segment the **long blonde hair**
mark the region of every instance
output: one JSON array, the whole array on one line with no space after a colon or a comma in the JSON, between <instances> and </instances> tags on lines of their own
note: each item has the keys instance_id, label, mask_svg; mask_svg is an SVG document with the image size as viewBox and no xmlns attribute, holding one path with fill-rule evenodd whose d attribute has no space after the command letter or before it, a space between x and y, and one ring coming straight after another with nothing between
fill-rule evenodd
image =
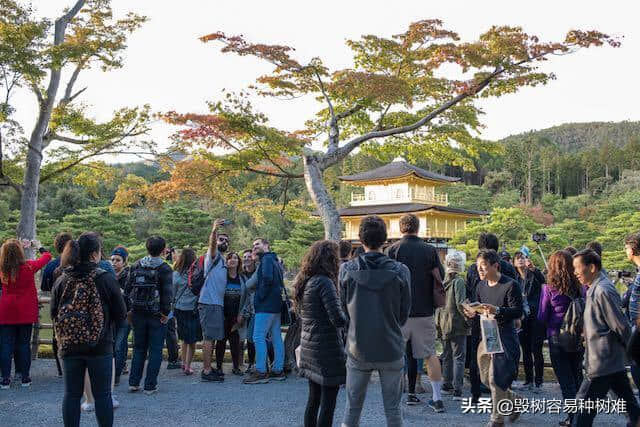
<instances>
[{"instance_id":1,"label":"long blonde hair","mask_svg":"<svg viewBox=\"0 0 640 427\"><path fill-rule=\"evenodd\" d=\"M8 284L15 281L21 265L26 263L25 255L20 241L16 239L7 239L0 249L0 279L3 284Z\"/></svg>"}]
</instances>

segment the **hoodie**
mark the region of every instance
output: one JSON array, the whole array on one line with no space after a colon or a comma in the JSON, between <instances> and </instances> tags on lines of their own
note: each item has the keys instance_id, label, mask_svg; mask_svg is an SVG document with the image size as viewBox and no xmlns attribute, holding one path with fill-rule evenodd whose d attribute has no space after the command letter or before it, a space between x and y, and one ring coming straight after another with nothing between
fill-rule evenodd
<instances>
[{"instance_id":1,"label":"hoodie","mask_svg":"<svg viewBox=\"0 0 640 427\"><path fill-rule=\"evenodd\" d=\"M283 278L283 271L277 259L277 255L273 252L267 252L260 256L260 263L257 270L257 281L254 302L255 313L280 313L282 308L283 298L282 300Z\"/></svg>"},{"instance_id":2,"label":"hoodie","mask_svg":"<svg viewBox=\"0 0 640 427\"><path fill-rule=\"evenodd\" d=\"M411 278L409 270L405 265L393 260L380 252L369 252L341 265L339 276L342 308L348 319L347 348L348 356L362 363L394 362L403 358L405 351L401 327L406 323L411 306L411 295L410 288Z\"/></svg>"},{"instance_id":3,"label":"hoodie","mask_svg":"<svg viewBox=\"0 0 640 427\"><path fill-rule=\"evenodd\" d=\"M125 298L128 299L132 289L133 282L139 273L136 271L139 267L156 269L158 274L158 289L160 300L160 313L166 316L170 313L173 299L173 282L172 275L173 271L169 265L160 257L154 257L147 255L131 267L128 281L125 290Z\"/></svg>"}]
</instances>

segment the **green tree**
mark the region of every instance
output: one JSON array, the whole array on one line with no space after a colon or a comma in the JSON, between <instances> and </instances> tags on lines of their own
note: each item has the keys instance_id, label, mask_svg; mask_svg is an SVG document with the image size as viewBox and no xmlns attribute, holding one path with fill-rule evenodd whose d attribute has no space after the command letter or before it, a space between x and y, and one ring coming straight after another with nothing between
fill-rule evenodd
<instances>
[{"instance_id":1,"label":"green tree","mask_svg":"<svg viewBox=\"0 0 640 427\"><path fill-rule=\"evenodd\" d=\"M72 7L64 11L54 22L37 18L30 7L15 0L1 0L0 5L0 80L11 82L3 88L8 93L16 88L25 88L33 93L37 102L33 128L29 137L7 140L9 150L16 153L13 159L8 160L9 165L18 165L23 179L5 173L3 156L5 139L0 136L0 180L21 194L21 215L16 234L22 238L34 239L36 232L36 219L39 185L97 156L142 150L153 151L150 144L136 141L136 137L148 133L150 120L150 106L120 109L106 122L98 122L90 118L85 106L76 102L86 88L78 89L76 85L83 71L98 67L105 71L120 68L128 36L142 25L146 18L129 12L123 19L114 19L109 0L76 0ZM8 113L16 109L6 101L3 105L0 122L6 122ZM67 74L66 83L62 84L63 74Z\"/></svg>"},{"instance_id":2,"label":"green tree","mask_svg":"<svg viewBox=\"0 0 640 427\"><path fill-rule=\"evenodd\" d=\"M201 247L207 245L209 235L211 231L212 219L210 214L196 207L195 203L183 202L167 204L162 210L160 214L161 222L161 227L153 234L159 234L166 240L169 245L179 248L184 246Z\"/></svg>"},{"instance_id":3,"label":"green tree","mask_svg":"<svg viewBox=\"0 0 640 427\"><path fill-rule=\"evenodd\" d=\"M273 246L274 250L281 256L288 268L298 268L304 255L312 243L323 238L323 224L319 221L309 221L296 223L288 239L284 240L278 240L274 241Z\"/></svg>"},{"instance_id":4,"label":"green tree","mask_svg":"<svg viewBox=\"0 0 640 427\"><path fill-rule=\"evenodd\" d=\"M84 232L91 231L100 233L104 241L104 252L109 253L116 245L132 245L138 243L132 228L132 221L129 215L118 213L110 213L109 208L105 206L99 207L91 207L79 210L75 213L64 217L58 228L61 231L67 231L72 233L76 237Z\"/></svg>"},{"instance_id":5,"label":"green tree","mask_svg":"<svg viewBox=\"0 0 640 427\"><path fill-rule=\"evenodd\" d=\"M515 189L511 189L497 194L493 197L491 204L492 208L509 208L520 204L520 191Z\"/></svg>"},{"instance_id":6,"label":"green tree","mask_svg":"<svg viewBox=\"0 0 640 427\"><path fill-rule=\"evenodd\" d=\"M448 195L448 199L451 206L467 209L488 211L492 208L491 203L491 195L488 190L481 186L459 184L446 187L444 190Z\"/></svg>"}]
</instances>

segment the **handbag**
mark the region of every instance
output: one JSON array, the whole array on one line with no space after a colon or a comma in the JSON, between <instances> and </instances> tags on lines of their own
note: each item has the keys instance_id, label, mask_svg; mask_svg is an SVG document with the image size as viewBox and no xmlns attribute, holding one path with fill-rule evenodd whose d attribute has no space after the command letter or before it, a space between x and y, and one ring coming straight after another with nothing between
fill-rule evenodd
<instances>
[{"instance_id":1,"label":"handbag","mask_svg":"<svg viewBox=\"0 0 640 427\"><path fill-rule=\"evenodd\" d=\"M282 302L281 311L281 326L287 326L291 325L294 321L294 315L292 308L292 304L285 286L283 286L284 293L284 297Z\"/></svg>"}]
</instances>

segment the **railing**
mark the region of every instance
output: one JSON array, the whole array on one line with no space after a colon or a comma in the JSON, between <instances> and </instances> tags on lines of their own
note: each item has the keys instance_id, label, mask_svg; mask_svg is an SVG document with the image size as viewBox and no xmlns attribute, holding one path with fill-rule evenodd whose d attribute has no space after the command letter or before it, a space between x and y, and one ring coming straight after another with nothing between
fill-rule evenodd
<instances>
[{"instance_id":1,"label":"railing","mask_svg":"<svg viewBox=\"0 0 640 427\"><path fill-rule=\"evenodd\" d=\"M389 194L385 194L383 195L377 194L373 197L367 197L367 195L363 193L351 193L351 206L364 206L372 204L387 204L402 203L421 202L429 204L444 205L444 206L448 205L448 194L433 194L425 192L415 192L411 190L409 195L404 194L400 197Z\"/></svg>"}]
</instances>

